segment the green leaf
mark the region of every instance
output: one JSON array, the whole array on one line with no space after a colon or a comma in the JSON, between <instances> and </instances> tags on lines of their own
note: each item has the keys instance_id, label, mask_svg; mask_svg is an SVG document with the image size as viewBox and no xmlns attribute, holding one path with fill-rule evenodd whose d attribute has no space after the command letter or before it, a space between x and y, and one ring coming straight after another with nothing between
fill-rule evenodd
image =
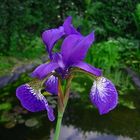
<instances>
[{"instance_id":1,"label":"green leaf","mask_svg":"<svg viewBox=\"0 0 140 140\"><path fill-rule=\"evenodd\" d=\"M12 107L13 106L9 103L3 103L1 104L0 105L0 110L10 110Z\"/></svg>"}]
</instances>

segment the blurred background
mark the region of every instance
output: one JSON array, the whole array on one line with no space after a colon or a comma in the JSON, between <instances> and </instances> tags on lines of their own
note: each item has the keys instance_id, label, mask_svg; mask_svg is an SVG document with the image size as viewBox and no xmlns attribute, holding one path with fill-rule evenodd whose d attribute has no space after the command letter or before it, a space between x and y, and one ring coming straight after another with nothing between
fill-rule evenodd
<instances>
[{"instance_id":1,"label":"blurred background","mask_svg":"<svg viewBox=\"0 0 140 140\"><path fill-rule=\"evenodd\" d=\"M75 0L24 0L1 0L0 5L0 140L48 140L53 139L54 130L56 121L53 123L49 122L47 117L46 112L35 113L31 113L23 109L20 104L15 95L15 91L18 86L31 80L29 75L36 66L47 60L47 54L41 39L41 32L46 29L59 27L67 16L71 15L73 18L73 23L75 27L80 28L80 31L85 35L94 30L96 38L96 40L90 49L87 56L86 61L94 66L102 69L105 76L113 81L115 84L119 94L119 103L116 109L106 115L100 116L96 108L89 102L89 94L92 84L92 80L83 75L79 75L77 79L74 79L72 86L70 102L68 104L67 110L64 116L60 140L140 140L140 0ZM47 98L54 108L56 104L55 97L49 97ZM56 49L60 47L59 42L56 48Z\"/></svg>"}]
</instances>

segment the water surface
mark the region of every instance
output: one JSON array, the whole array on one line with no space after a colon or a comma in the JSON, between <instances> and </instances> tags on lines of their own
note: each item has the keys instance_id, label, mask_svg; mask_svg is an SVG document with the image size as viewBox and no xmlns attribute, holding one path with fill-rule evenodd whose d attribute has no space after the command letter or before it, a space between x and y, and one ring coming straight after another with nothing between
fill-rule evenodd
<instances>
[{"instance_id":1,"label":"water surface","mask_svg":"<svg viewBox=\"0 0 140 140\"><path fill-rule=\"evenodd\" d=\"M108 114L106 115L100 116L97 110L98 109L93 108L90 104L83 104L81 100L79 99L72 99L68 104L67 110L64 116L63 123L60 136L60 140L140 140L140 111L135 109L133 110L129 109L125 107L119 106L114 110ZM54 130L55 126L55 122L53 123L49 122L47 118L46 112L42 112L40 113L27 114L26 113L25 118L29 118L31 117L35 118L40 121L38 122L40 123L33 127L28 127L23 124L19 124L14 127L15 128L10 128L8 129L1 125L0 130L0 140L49 140L53 140Z\"/></svg>"}]
</instances>

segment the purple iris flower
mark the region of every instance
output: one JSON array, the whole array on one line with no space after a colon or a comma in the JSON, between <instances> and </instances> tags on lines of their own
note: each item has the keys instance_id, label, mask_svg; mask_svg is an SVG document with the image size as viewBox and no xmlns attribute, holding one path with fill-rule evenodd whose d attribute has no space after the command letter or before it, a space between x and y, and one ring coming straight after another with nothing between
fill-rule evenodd
<instances>
[{"instance_id":1,"label":"purple iris flower","mask_svg":"<svg viewBox=\"0 0 140 140\"><path fill-rule=\"evenodd\" d=\"M35 69L32 73L33 77L37 78L40 80L44 80L50 73L55 72L63 79L67 78L72 68L77 68L86 72L96 77L97 77L97 79L93 84L90 95L91 102L99 109L100 114L104 114L116 107L118 98L117 92L112 82L102 76L102 72L101 70L90 65L84 62L83 61L89 49L95 38L94 39L94 34L93 32L86 36L81 35L81 33L77 31L74 27L71 22L72 19L73 18L69 17L64 21L63 25L58 28L44 31L42 35L42 38L49 56L51 62L42 64ZM55 117L54 118L53 109L49 105L46 99L41 93L41 89L36 90L28 84L24 84L17 88L16 94L22 105L28 110L34 112L45 110L47 110L48 114L48 118L52 121L53 121ZM45 85L46 92L47 91L51 93L51 94L56 95L58 94L58 77L52 75L46 80ZM62 36L64 39L61 46L60 52L55 53L53 52L53 48L56 42L60 39L62 39Z\"/></svg>"}]
</instances>

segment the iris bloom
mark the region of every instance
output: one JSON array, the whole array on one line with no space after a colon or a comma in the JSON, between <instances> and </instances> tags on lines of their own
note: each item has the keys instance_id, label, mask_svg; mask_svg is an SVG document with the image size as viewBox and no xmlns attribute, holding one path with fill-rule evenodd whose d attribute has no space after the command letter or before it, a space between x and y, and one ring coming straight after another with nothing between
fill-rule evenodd
<instances>
[{"instance_id":1,"label":"iris bloom","mask_svg":"<svg viewBox=\"0 0 140 140\"><path fill-rule=\"evenodd\" d=\"M82 70L89 74L95 76L93 77L97 77L93 84L92 89L91 87L90 97L91 101L99 110L100 114L104 114L115 108L117 104L118 97L117 92L112 82L102 76L102 71L99 69L92 66L88 64L83 61L87 53L87 52L94 40L94 34L93 32L86 36L84 36L74 28L71 22L72 19L73 18L69 17L64 21L63 25L58 28L54 29L47 30L43 32L42 37L44 43L50 59L50 61L51 62L42 64L35 69L32 74L33 76L34 77L40 80L44 80L50 74L50 76L45 82L45 90L53 94L57 95L58 93L58 74L63 80L67 79L73 68ZM43 110L47 110L48 116L48 117L52 122L55 118L53 112L53 108L48 104L47 100L41 93L41 88L37 88L32 86L29 84L24 84L17 88L16 95L21 102L23 106L23 107L32 112L42 111ZM53 52L53 48L56 42L61 39L64 39L61 46L60 52ZM54 71L57 75L51 75Z\"/></svg>"}]
</instances>

